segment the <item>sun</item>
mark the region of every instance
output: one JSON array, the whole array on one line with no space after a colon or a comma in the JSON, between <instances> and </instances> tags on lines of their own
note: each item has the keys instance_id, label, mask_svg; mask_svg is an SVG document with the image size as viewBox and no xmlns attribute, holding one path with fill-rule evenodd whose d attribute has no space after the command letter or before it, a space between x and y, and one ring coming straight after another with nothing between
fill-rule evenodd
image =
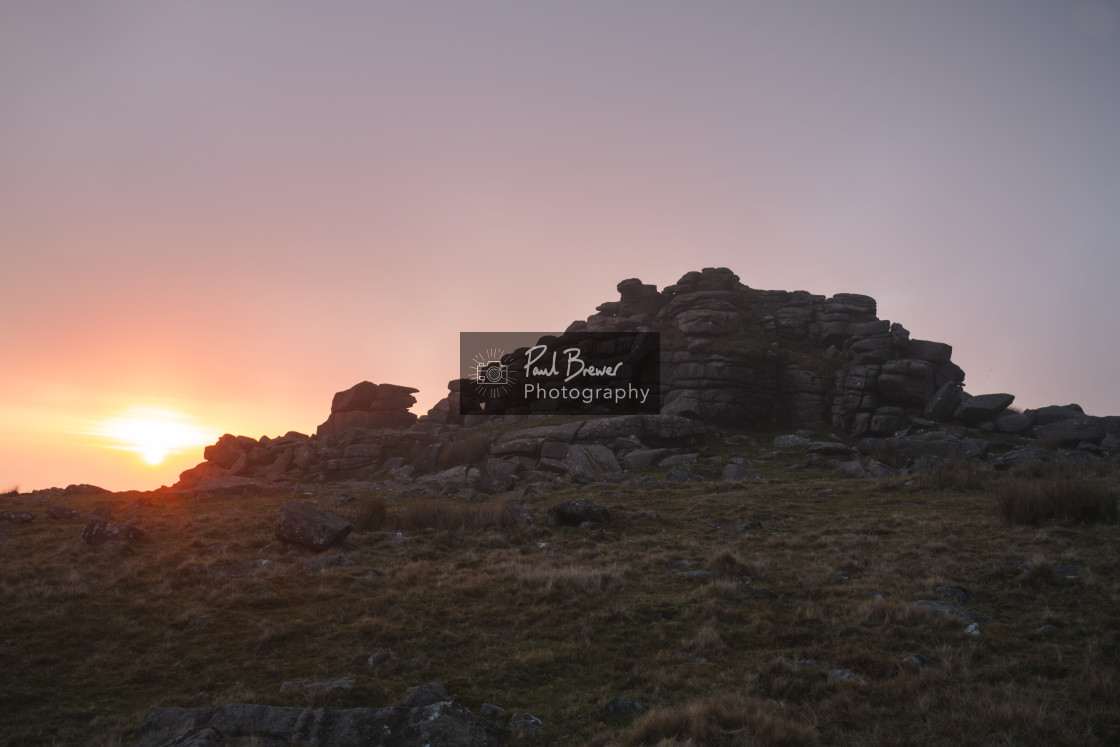
<instances>
[{"instance_id":1,"label":"sun","mask_svg":"<svg viewBox=\"0 0 1120 747\"><path fill-rule=\"evenodd\" d=\"M216 439L213 435L194 425L188 417L172 411L147 408L136 408L126 413L107 419L96 433L109 440L108 447L135 452L148 464L155 466L161 464L168 455L187 449L211 443Z\"/></svg>"}]
</instances>

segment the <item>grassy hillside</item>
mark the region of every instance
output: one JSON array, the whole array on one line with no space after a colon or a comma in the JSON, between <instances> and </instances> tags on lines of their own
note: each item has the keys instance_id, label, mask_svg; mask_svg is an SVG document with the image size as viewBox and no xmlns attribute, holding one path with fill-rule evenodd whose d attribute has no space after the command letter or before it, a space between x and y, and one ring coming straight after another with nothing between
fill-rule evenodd
<instances>
[{"instance_id":1,"label":"grassy hillside","mask_svg":"<svg viewBox=\"0 0 1120 747\"><path fill-rule=\"evenodd\" d=\"M316 555L278 544L272 534L277 510L292 494L229 498L189 498L129 493L66 500L74 508L110 507L115 518L144 528L147 539L107 550L88 546L80 539L83 519L47 519L42 496L0 497L0 508L38 513L30 524L0 524L8 538L0 542L0 744L124 744L149 705L200 706L231 702L327 707L392 706L409 686L441 679L455 699L476 711L485 702L535 714L545 723L541 744L654 744L671 739L718 744L1114 744L1120 742L1120 529L1115 522L1008 525L997 514L997 477L966 481L840 480L823 469L788 470L772 460L757 466L774 479L766 483L689 483L653 488L599 486L535 492L522 499L537 521L529 526L505 526L502 498L436 505L369 489L342 503L322 502L363 527L334 549L356 564L317 572L301 567ZM543 518L549 504L578 496L609 507L613 520L605 530L546 527ZM935 616L912 602L953 600L991 619L975 637L956 619ZM352 690L279 692L285 680L354 678ZM648 712L636 718L605 715L604 705L617 695L641 702ZM393 656L375 667L366 661L379 650ZM846 668L863 684L828 674ZM704 568L709 580L677 575ZM908 661L916 653L933 660L924 667Z\"/></svg>"}]
</instances>

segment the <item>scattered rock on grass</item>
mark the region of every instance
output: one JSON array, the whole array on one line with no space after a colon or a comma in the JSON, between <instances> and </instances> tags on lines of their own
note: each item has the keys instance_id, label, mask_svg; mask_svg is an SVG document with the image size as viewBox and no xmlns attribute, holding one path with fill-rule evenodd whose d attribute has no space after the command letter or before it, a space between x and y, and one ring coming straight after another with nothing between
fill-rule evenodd
<instances>
[{"instance_id":1,"label":"scattered rock on grass","mask_svg":"<svg viewBox=\"0 0 1120 747\"><path fill-rule=\"evenodd\" d=\"M356 566L358 564L341 554L333 554L310 560L306 562L302 565L303 570L312 571L320 571L331 568Z\"/></svg>"},{"instance_id":2,"label":"scattered rock on grass","mask_svg":"<svg viewBox=\"0 0 1120 747\"><path fill-rule=\"evenodd\" d=\"M403 707L413 708L427 706L440 702L449 701L450 697L444 683L437 681L431 682L409 688L400 704Z\"/></svg>"},{"instance_id":3,"label":"scattered rock on grass","mask_svg":"<svg viewBox=\"0 0 1120 747\"><path fill-rule=\"evenodd\" d=\"M588 523L600 525L610 523L610 514L607 508L593 503L585 499L576 499L555 504L548 509L546 515L546 522L550 527L567 526L581 526Z\"/></svg>"},{"instance_id":4,"label":"scattered rock on grass","mask_svg":"<svg viewBox=\"0 0 1120 747\"><path fill-rule=\"evenodd\" d=\"M355 682L350 678L341 678L336 680L322 681L296 680L284 682L281 686L280 691L281 693L293 690L328 690L339 689L350 690Z\"/></svg>"},{"instance_id":5,"label":"scattered rock on grass","mask_svg":"<svg viewBox=\"0 0 1120 747\"><path fill-rule=\"evenodd\" d=\"M352 525L337 515L319 509L304 501L292 501L285 504L280 508L275 527L275 535L278 540L316 551L322 551L342 540L352 531Z\"/></svg>"},{"instance_id":6,"label":"scattered rock on grass","mask_svg":"<svg viewBox=\"0 0 1120 747\"><path fill-rule=\"evenodd\" d=\"M518 731L527 736L535 736L543 733L543 724L541 719L529 713L522 712L513 714L509 721L509 729Z\"/></svg>"},{"instance_id":7,"label":"scattered rock on grass","mask_svg":"<svg viewBox=\"0 0 1120 747\"><path fill-rule=\"evenodd\" d=\"M145 536L144 532L135 526L116 523L101 519L94 519L86 524L82 533L82 539L90 545L97 546L112 542L124 542L141 539Z\"/></svg>"},{"instance_id":8,"label":"scattered rock on grass","mask_svg":"<svg viewBox=\"0 0 1120 747\"><path fill-rule=\"evenodd\" d=\"M829 679L850 682L861 685L865 685L867 683L861 677L853 672L849 669L833 669L835 670L830 670L828 675Z\"/></svg>"},{"instance_id":9,"label":"scattered rock on grass","mask_svg":"<svg viewBox=\"0 0 1120 747\"><path fill-rule=\"evenodd\" d=\"M645 708L640 703L624 697L614 697L604 706L605 713L609 716L634 716L644 712Z\"/></svg>"},{"instance_id":10,"label":"scattered rock on grass","mask_svg":"<svg viewBox=\"0 0 1120 747\"><path fill-rule=\"evenodd\" d=\"M384 650L375 653L370 656L367 661L368 666L373 667L377 667L393 658L392 652L388 650Z\"/></svg>"},{"instance_id":11,"label":"scattered rock on grass","mask_svg":"<svg viewBox=\"0 0 1120 747\"><path fill-rule=\"evenodd\" d=\"M7 510L0 512L0 521L12 523L29 523L34 521L36 517L33 513L24 511Z\"/></svg>"},{"instance_id":12,"label":"scattered rock on grass","mask_svg":"<svg viewBox=\"0 0 1120 747\"><path fill-rule=\"evenodd\" d=\"M945 602L926 600L918 600L913 605L928 610L936 617L947 616L954 617L961 622L969 624L990 624L991 620L982 614L964 607Z\"/></svg>"}]
</instances>

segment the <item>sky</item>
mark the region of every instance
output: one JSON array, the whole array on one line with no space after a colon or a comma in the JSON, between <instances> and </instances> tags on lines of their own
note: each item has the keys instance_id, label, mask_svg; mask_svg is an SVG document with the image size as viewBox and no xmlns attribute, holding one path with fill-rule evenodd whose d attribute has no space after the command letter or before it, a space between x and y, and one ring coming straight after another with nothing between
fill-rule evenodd
<instances>
[{"instance_id":1,"label":"sky","mask_svg":"<svg viewBox=\"0 0 1120 747\"><path fill-rule=\"evenodd\" d=\"M332 394L363 380L415 386L422 415L458 376L459 331L560 330L617 296L616 283L632 276L664 288L689 270L726 265L752 288L862 293L878 299L879 317L903 323L914 337L951 343L969 393L1011 392L1023 408L1077 402L1092 414L1120 414L1117 282L1120 277L1120 0L742 0L738 2L420 0L413 2L194 0L190 2L7 0L0 2L0 491L91 483L117 490L172 484L221 433L276 436L291 430L309 433L328 416Z\"/></svg>"}]
</instances>

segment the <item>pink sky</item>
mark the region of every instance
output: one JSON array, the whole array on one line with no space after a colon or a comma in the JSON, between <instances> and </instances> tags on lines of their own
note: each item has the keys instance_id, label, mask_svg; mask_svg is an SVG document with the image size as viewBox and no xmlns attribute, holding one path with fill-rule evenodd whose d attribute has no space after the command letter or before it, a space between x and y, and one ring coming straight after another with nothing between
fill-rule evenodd
<instances>
[{"instance_id":1,"label":"pink sky","mask_svg":"<svg viewBox=\"0 0 1120 747\"><path fill-rule=\"evenodd\" d=\"M1120 3L1049 0L711 2L152 3L25 1L0 4L0 491L89 482L115 489L158 487L202 459L198 442L152 466L105 435L107 421L158 409L213 440L225 431L255 436L312 430L327 417L332 394L362 380L416 386L422 415L457 374L459 330L559 330L616 296L615 283L631 276L664 287L688 270L727 265L752 287L864 293L879 299L879 317L903 323L914 336L951 343L970 392L1009 391L1023 407L1077 402L1094 414L1120 414L1117 283L1120 260Z\"/></svg>"}]
</instances>

